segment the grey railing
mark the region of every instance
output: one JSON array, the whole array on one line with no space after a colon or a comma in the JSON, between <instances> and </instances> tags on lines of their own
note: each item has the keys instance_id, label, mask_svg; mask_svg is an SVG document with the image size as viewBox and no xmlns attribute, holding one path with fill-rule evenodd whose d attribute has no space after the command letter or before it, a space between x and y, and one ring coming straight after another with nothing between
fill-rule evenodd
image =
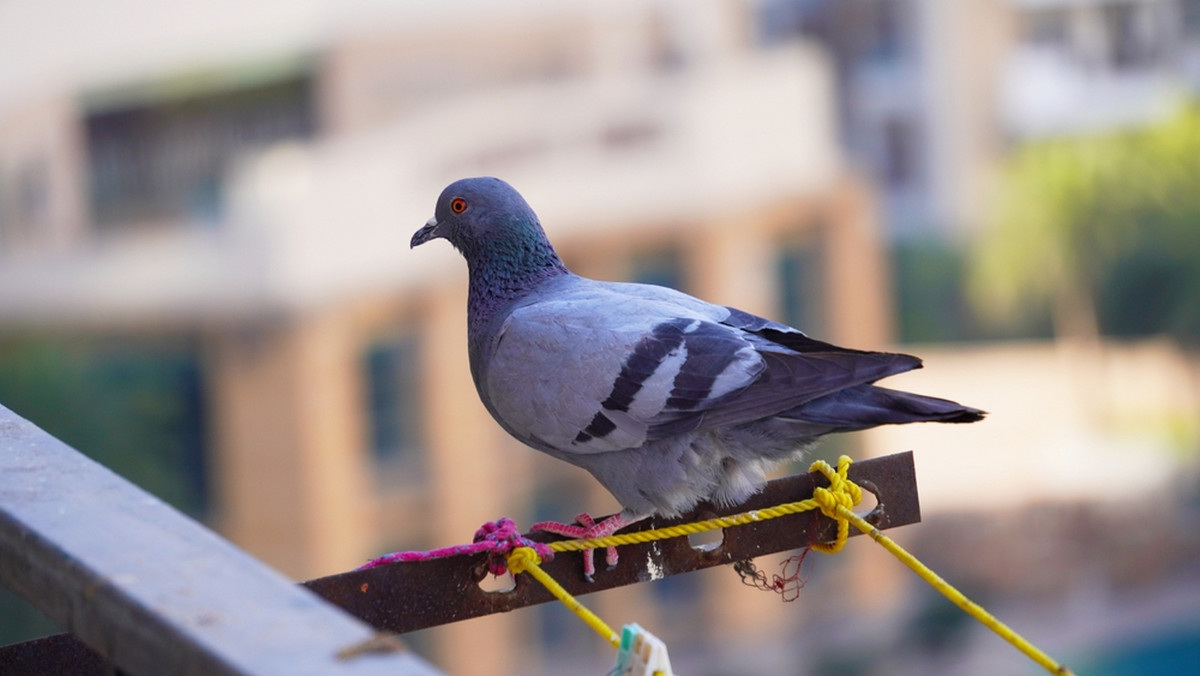
<instances>
[{"instance_id":1,"label":"grey railing","mask_svg":"<svg viewBox=\"0 0 1200 676\"><path fill-rule=\"evenodd\" d=\"M91 649L61 647L51 653L77 668L103 661L131 674L383 674L428 675L438 673L414 655L400 651L351 649L372 643L376 630L292 582L209 530L0 406L0 583L21 596ZM35 646L9 652L0 673L51 673Z\"/></svg>"}]
</instances>

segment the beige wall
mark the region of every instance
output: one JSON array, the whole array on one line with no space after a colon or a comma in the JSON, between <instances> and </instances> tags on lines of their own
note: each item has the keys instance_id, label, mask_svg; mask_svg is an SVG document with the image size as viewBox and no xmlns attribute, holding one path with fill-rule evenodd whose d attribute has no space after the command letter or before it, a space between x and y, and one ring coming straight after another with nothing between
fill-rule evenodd
<instances>
[{"instance_id":1,"label":"beige wall","mask_svg":"<svg viewBox=\"0 0 1200 676\"><path fill-rule=\"evenodd\" d=\"M1020 16L1011 3L1004 0L923 0L920 42L923 51L921 64L927 69L924 86L927 121L925 132L928 137L930 180L936 212L952 224L970 229L982 227L981 216L986 206L987 190L999 163L1006 153L1003 125L1000 118L1003 70L1018 38Z\"/></svg>"},{"instance_id":2,"label":"beige wall","mask_svg":"<svg viewBox=\"0 0 1200 676\"><path fill-rule=\"evenodd\" d=\"M341 314L334 312L234 329L216 334L209 340L206 357L216 452L218 521L224 534L290 576L304 578L344 569L370 545L367 531L361 527L367 493L362 392L357 379L355 337Z\"/></svg>"}]
</instances>

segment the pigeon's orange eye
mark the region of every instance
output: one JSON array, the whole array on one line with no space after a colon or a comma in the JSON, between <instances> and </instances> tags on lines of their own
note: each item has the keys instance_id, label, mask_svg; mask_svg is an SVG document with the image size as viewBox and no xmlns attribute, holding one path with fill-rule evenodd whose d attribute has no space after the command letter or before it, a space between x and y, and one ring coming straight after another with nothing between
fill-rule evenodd
<instances>
[{"instance_id":1,"label":"pigeon's orange eye","mask_svg":"<svg viewBox=\"0 0 1200 676\"><path fill-rule=\"evenodd\" d=\"M456 214L461 214L467 209L467 202L462 198L454 198L450 203L451 210Z\"/></svg>"}]
</instances>

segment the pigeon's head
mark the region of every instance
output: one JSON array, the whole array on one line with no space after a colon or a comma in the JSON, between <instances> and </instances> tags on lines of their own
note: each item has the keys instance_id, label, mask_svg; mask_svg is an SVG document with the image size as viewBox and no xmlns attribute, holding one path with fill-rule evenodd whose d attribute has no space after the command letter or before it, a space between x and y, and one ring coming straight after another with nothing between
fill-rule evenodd
<instances>
[{"instance_id":1,"label":"pigeon's head","mask_svg":"<svg viewBox=\"0 0 1200 676\"><path fill-rule=\"evenodd\" d=\"M434 216L413 235L410 245L414 247L436 238L444 238L469 257L474 252L487 250L510 243L531 243L545 240L545 235L536 216L522 196L509 184L497 178L482 177L459 180L446 187L437 200Z\"/></svg>"}]
</instances>

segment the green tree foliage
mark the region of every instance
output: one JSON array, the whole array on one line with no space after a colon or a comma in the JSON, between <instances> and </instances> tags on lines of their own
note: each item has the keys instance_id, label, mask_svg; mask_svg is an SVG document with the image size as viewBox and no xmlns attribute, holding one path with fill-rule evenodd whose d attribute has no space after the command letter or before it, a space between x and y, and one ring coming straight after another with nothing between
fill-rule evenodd
<instances>
[{"instance_id":1,"label":"green tree foliage","mask_svg":"<svg viewBox=\"0 0 1200 676\"><path fill-rule=\"evenodd\" d=\"M961 243L932 237L906 239L893 244L891 254L892 287L897 315L897 333L901 343L987 341L1048 336L1052 334L1046 312L1031 312L1019 322L1010 322L1003 325L982 321L968 297L967 288L969 250Z\"/></svg>"},{"instance_id":2,"label":"green tree foliage","mask_svg":"<svg viewBox=\"0 0 1200 676\"><path fill-rule=\"evenodd\" d=\"M1089 339L1103 334L1131 336L1167 333L1191 345L1200 342L1200 107L1187 107L1165 123L1135 131L1036 143L1019 150L1007 168L991 225L974 250L970 292L979 313L995 321L1009 322L1049 308L1057 335Z\"/></svg>"}]
</instances>

